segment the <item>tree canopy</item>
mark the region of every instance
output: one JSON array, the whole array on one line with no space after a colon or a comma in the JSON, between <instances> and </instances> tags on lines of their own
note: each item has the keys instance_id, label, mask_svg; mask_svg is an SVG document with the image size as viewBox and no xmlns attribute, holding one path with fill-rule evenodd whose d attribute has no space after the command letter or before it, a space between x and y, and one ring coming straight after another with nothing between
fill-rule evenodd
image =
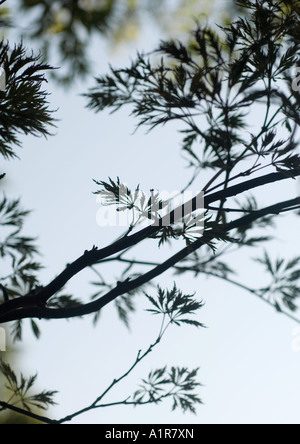
<instances>
[{"instance_id":1,"label":"tree canopy","mask_svg":"<svg viewBox=\"0 0 300 444\"><path fill-rule=\"evenodd\" d=\"M69 1L61 0L53 2L46 0L16 0L15 8L10 10L8 3L4 11L12 27L17 30L17 34L21 34L25 41L41 50L45 59L61 69L50 74L65 85L70 85L78 78L85 77L92 71L93 55L90 47L93 39L106 40L112 48L126 42L134 41L141 31L145 23L149 22L166 34L179 35L183 38L187 35L187 31L193 23L193 18L207 17L214 8L215 2L210 1L180 0L173 1L163 0L149 0L145 1L129 0L108 0L104 2L99 0L75 0ZM237 13L237 9L233 3L222 10L222 19L226 19Z\"/></svg>"}]
</instances>

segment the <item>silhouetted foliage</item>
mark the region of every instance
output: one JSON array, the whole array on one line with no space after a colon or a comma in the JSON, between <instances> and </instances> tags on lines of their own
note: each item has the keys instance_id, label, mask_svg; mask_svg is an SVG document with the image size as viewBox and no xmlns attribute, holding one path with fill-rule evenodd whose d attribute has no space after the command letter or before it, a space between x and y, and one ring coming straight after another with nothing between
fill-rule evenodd
<instances>
[{"instance_id":1,"label":"silhouetted foliage","mask_svg":"<svg viewBox=\"0 0 300 444\"><path fill-rule=\"evenodd\" d=\"M13 25L18 29L22 20L21 32L26 42L28 38L41 49L46 60L62 69L51 74L64 85L69 85L78 78L84 77L92 71L93 59L91 48L91 42L107 40L112 47L136 39L146 20L166 34L171 30L172 34L186 35L188 18L206 16L216 3L212 0L198 4L193 0L182 0L171 2L164 0L133 1L129 0L66 0L53 1L45 0L16 0L16 6L21 12L16 16L10 12L8 3L6 9L8 17L12 18ZM239 9L233 4L223 11L224 18L234 16Z\"/></svg>"}]
</instances>

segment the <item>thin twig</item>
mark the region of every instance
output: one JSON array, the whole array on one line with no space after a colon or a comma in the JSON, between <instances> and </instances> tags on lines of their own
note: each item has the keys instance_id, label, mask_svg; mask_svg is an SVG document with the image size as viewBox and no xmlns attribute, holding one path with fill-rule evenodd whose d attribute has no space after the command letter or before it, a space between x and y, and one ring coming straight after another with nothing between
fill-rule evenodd
<instances>
[{"instance_id":1,"label":"thin twig","mask_svg":"<svg viewBox=\"0 0 300 444\"><path fill-rule=\"evenodd\" d=\"M266 303L273 308L275 308L274 304L270 301L262 297L260 293L260 290L251 288L237 281L227 277L211 271L205 270L205 263L200 263L199 265L190 267L186 266L176 265L172 268L179 272L191 272L195 273L202 274L220 279L224 281L248 292L260 299L261 301ZM159 266L159 263L147 261L132 260L128 259L120 258L117 257L113 259L108 259L108 261L116 261L120 262L134 265L147 266ZM294 316L290 313L281 309L280 313L297 323L300 324L300 319Z\"/></svg>"},{"instance_id":2,"label":"thin twig","mask_svg":"<svg viewBox=\"0 0 300 444\"><path fill-rule=\"evenodd\" d=\"M39 421L46 424L61 424L72 421L75 418L83 414L99 408L122 405L144 405L159 401L157 400L151 400L143 402L129 402L130 397L123 401L116 402L98 405L106 395L132 372L140 362L146 358L160 342L164 334L166 329L162 330L164 323L164 319L163 317L162 325L158 336L155 342L149 346L147 350L143 353L140 349L138 353L135 362L131 366L121 377L114 379L104 392L91 404L87 407L83 408L72 414L58 420L53 420L49 418L35 414L24 409L15 406L6 402L0 401L1 411L10 410L20 414ZM170 395L169 394L161 396L160 400Z\"/></svg>"},{"instance_id":3,"label":"thin twig","mask_svg":"<svg viewBox=\"0 0 300 444\"><path fill-rule=\"evenodd\" d=\"M57 421L49 419L49 418L39 415L36 414L23 409L7 403L3 401L0 401L0 406L5 410L10 410L16 413L26 416L30 418L46 424L59 424Z\"/></svg>"},{"instance_id":4,"label":"thin twig","mask_svg":"<svg viewBox=\"0 0 300 444\"><path fill-rule=\"evenodd\" d=\"M164 321L165 317L163 317L161 328L158 336L155 342L149 346L147 350L142 354L142 350L139 350L135 361L131 367L120 377L112 381L112 382L102 394L91 404L87 407L76 412L58 421L60 424L71 421L76 417L93 410L99 408L112 406L123 405L141 405L144 403L131 402L127 401L131 398L129 397L124 401L101 405L98 405L106 395L117 385L123 380L136 368L139 363L147 357L160 342L164 334L166 329L163 332Z\"/></svg>"}]
</instances>

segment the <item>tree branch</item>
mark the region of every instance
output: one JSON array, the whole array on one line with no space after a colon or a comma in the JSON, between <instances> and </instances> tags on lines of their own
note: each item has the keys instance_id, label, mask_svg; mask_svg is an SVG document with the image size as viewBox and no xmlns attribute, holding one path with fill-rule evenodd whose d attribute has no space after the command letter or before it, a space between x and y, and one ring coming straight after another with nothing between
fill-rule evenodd
<instances>
[{"instance_id":1,"label":"tree branch","mask_svg":"<svg viewBox=\"0 0 300 444\"><path fill-rule=\"evenodd\" d=\"M95 246L91 251L87 251L81 257L71 264L69 264L65 270L47 286L35 292L17 299L11 300L0 306L0 322L12 313L19 309L28 309L35 308L35 312L40 312L45 313L46 302L59 291L76 275L86 268L99 262L104 259L127 249L156 234L162 228L152 225L132 235L123 237L111 245L100 250ZM218 201L224 201L228 198L232 197L254 188L284 180L300 176L300 170L294 170L285 174L280 172L276 173L272 173L262 177L256 178L209 195L204 198L204 205L206 209L212 203ZM185 207L196 210L198 201L197 197L180 207L183 212ZM175 213L179 215L178 210L174 210L162 219L162 226L168 226L170 221ZM257 218L261 217L258 210ZM119 292L114 298L120 296Z\"/></svg>"},{"instance_id":2,"label":"tree branch","mask_svg":"<svg viewBox=\"0 0 300 444\"><path fill-rule=\"evenodd\" d=\"M7 403L2 401L0 401L0 406L4 408L2 409L9 410L10 410L14 412L28 417L46 424L59 424L59 422L50 419L46 417L35 414L31 412Z\"/></svg>"},{"instance_id":3,"label":"tree branch","mask_svg":"<svg viewBox=\"0 0 300 444\"><path fill-rule=\"evenodd\" d=\"M165 272L197 250L208 243L234 229L246 227L250 225L257 220L271 214L278 214L300 204L300 198L282 202L263 209L226 224L218 226L218 232L213 231L209 231L196 241L183 249L163 263L136 279L118 283L116 287L100 298L87 304L69 308L55 309L48 308L45 306L20 306L18 310L10 310L10 312L5 311L5 306L13 302L18 302L19 299L3 304L0 308L0 323L10 322L10 321L28 318L51 319L63 319L84 316L94 313L98 311L118 297L136 289L151 281ZM57 288L56 292L61 289L65 284L65 275L61 287L58 287L59 281L59 277L46 288ZM94 248L91 253L98 252ZM78 261L82 261L81 257Z\"/></svg>"},{"instance_id":4,"label":"tree branch","mask_svg":"<svg viewBox=\"0 0 300 444\"><path fill-rule=\"evenodd\" d=\"M161 338L159 336L154 344L150 345L148 349L142 354L141 350L139 351L136 359L134 363L122 376L117 379L114 379L108 387L91 405L76 412L58 421L60 424L71 421L76 417L84 413L103 407L113 406L120 405L127 405L128 398L124 401L108 404L102 405L98 405L107 394L110 391L119 383L129 375L135 368L147 355L151 353L154 347L159 343ZM130 403L131 405L134 403Z\"/></svg>"},{"instance_id":5,"label":"tree branch","mask_svg":"<svg viewBox=\"0 0 300 444\"><path fill-rule=\"evenodd\" d=\"M171 395L169 394L163 395L157 400L151 400L143 402L137 402L135 401L129 402L130 397L123 401L115 402L107 404L99 404L106 395L118 384L123 380L136 368L139 363L147 357L160 342L167 328L170 324L163 331L164 322L164 318L163 318L161 327L158 335L154 343L153 342L143 354L141 349L138 353L134 363L130 367L123 375L116 379L114 379L104 392L91 404L89 406L79 410L74 413L59 420L53 420L33 413L24 409L22 409L8 403L0 401L0 406L2 406L3 410L9 409L15 412L31 418L47 424L61 424L72 421L75 418L83 414L96 409L113 406L122 405L144 405L161 400Z\"/></svg>"},{"instance_id":6,"label":"tree branch","mask_svg":"<svg viewBox=\"0 0 300 444\"><path fill-rule=\"evenodd\" d=\"M217 278L237 287L250 293L258 298L273 308L275 308L274 304L270 301L266 299L260 294L260 290L251 288L235 280L214 272L204 269L206 268L201 269L202 264L204 267L206 262L198 264L200 265L192 267L180 265L176 265L172 267L175 271L182 272L190 272L204 275ZM122 257L115 257L117 258L106 259L103 263L116 261L122 263L130 265L150 266L155 267L159 266L159 263L155 262L138 260L132 259L126 259ZM282 314L300 325L300 319L285 311L281 309L281 314Z\"/></svg>"},{"instance_id":7,"label":"tree branch","mask_svg":"<svg viewBox=\"0 0 300 444\"><path fill-rule=\"evenodd\" d=\"M161 227L154 224L141 230L130 236L125 236L111 245L100 250L95 245L91 251L85 251L84 255L79 258L71 264L68 265L66 269L47 286L37 290L25 296L8 301L0 306L0 321L11 313L19 309L29 309L34 308L41 311L45 309L47 301L59 291L76 275L86 268L104 259L127 249L154 235L159 231ZM224 202L229 198L240 194L246 191L265 185L300 176L300 170L293 170L285 174L280 172L268 174L222 190L215 193L210 194L204 198L204 205L207 209L210 204L219 201ZM181 212L174 210L161 219L161 226L169 226L170 220L174 220L175 214L183 214L186 208L196 211L198 202L198 196L181 206ZM258 218L260 213L257 212Z\"/></svg>"}]
</instances>

